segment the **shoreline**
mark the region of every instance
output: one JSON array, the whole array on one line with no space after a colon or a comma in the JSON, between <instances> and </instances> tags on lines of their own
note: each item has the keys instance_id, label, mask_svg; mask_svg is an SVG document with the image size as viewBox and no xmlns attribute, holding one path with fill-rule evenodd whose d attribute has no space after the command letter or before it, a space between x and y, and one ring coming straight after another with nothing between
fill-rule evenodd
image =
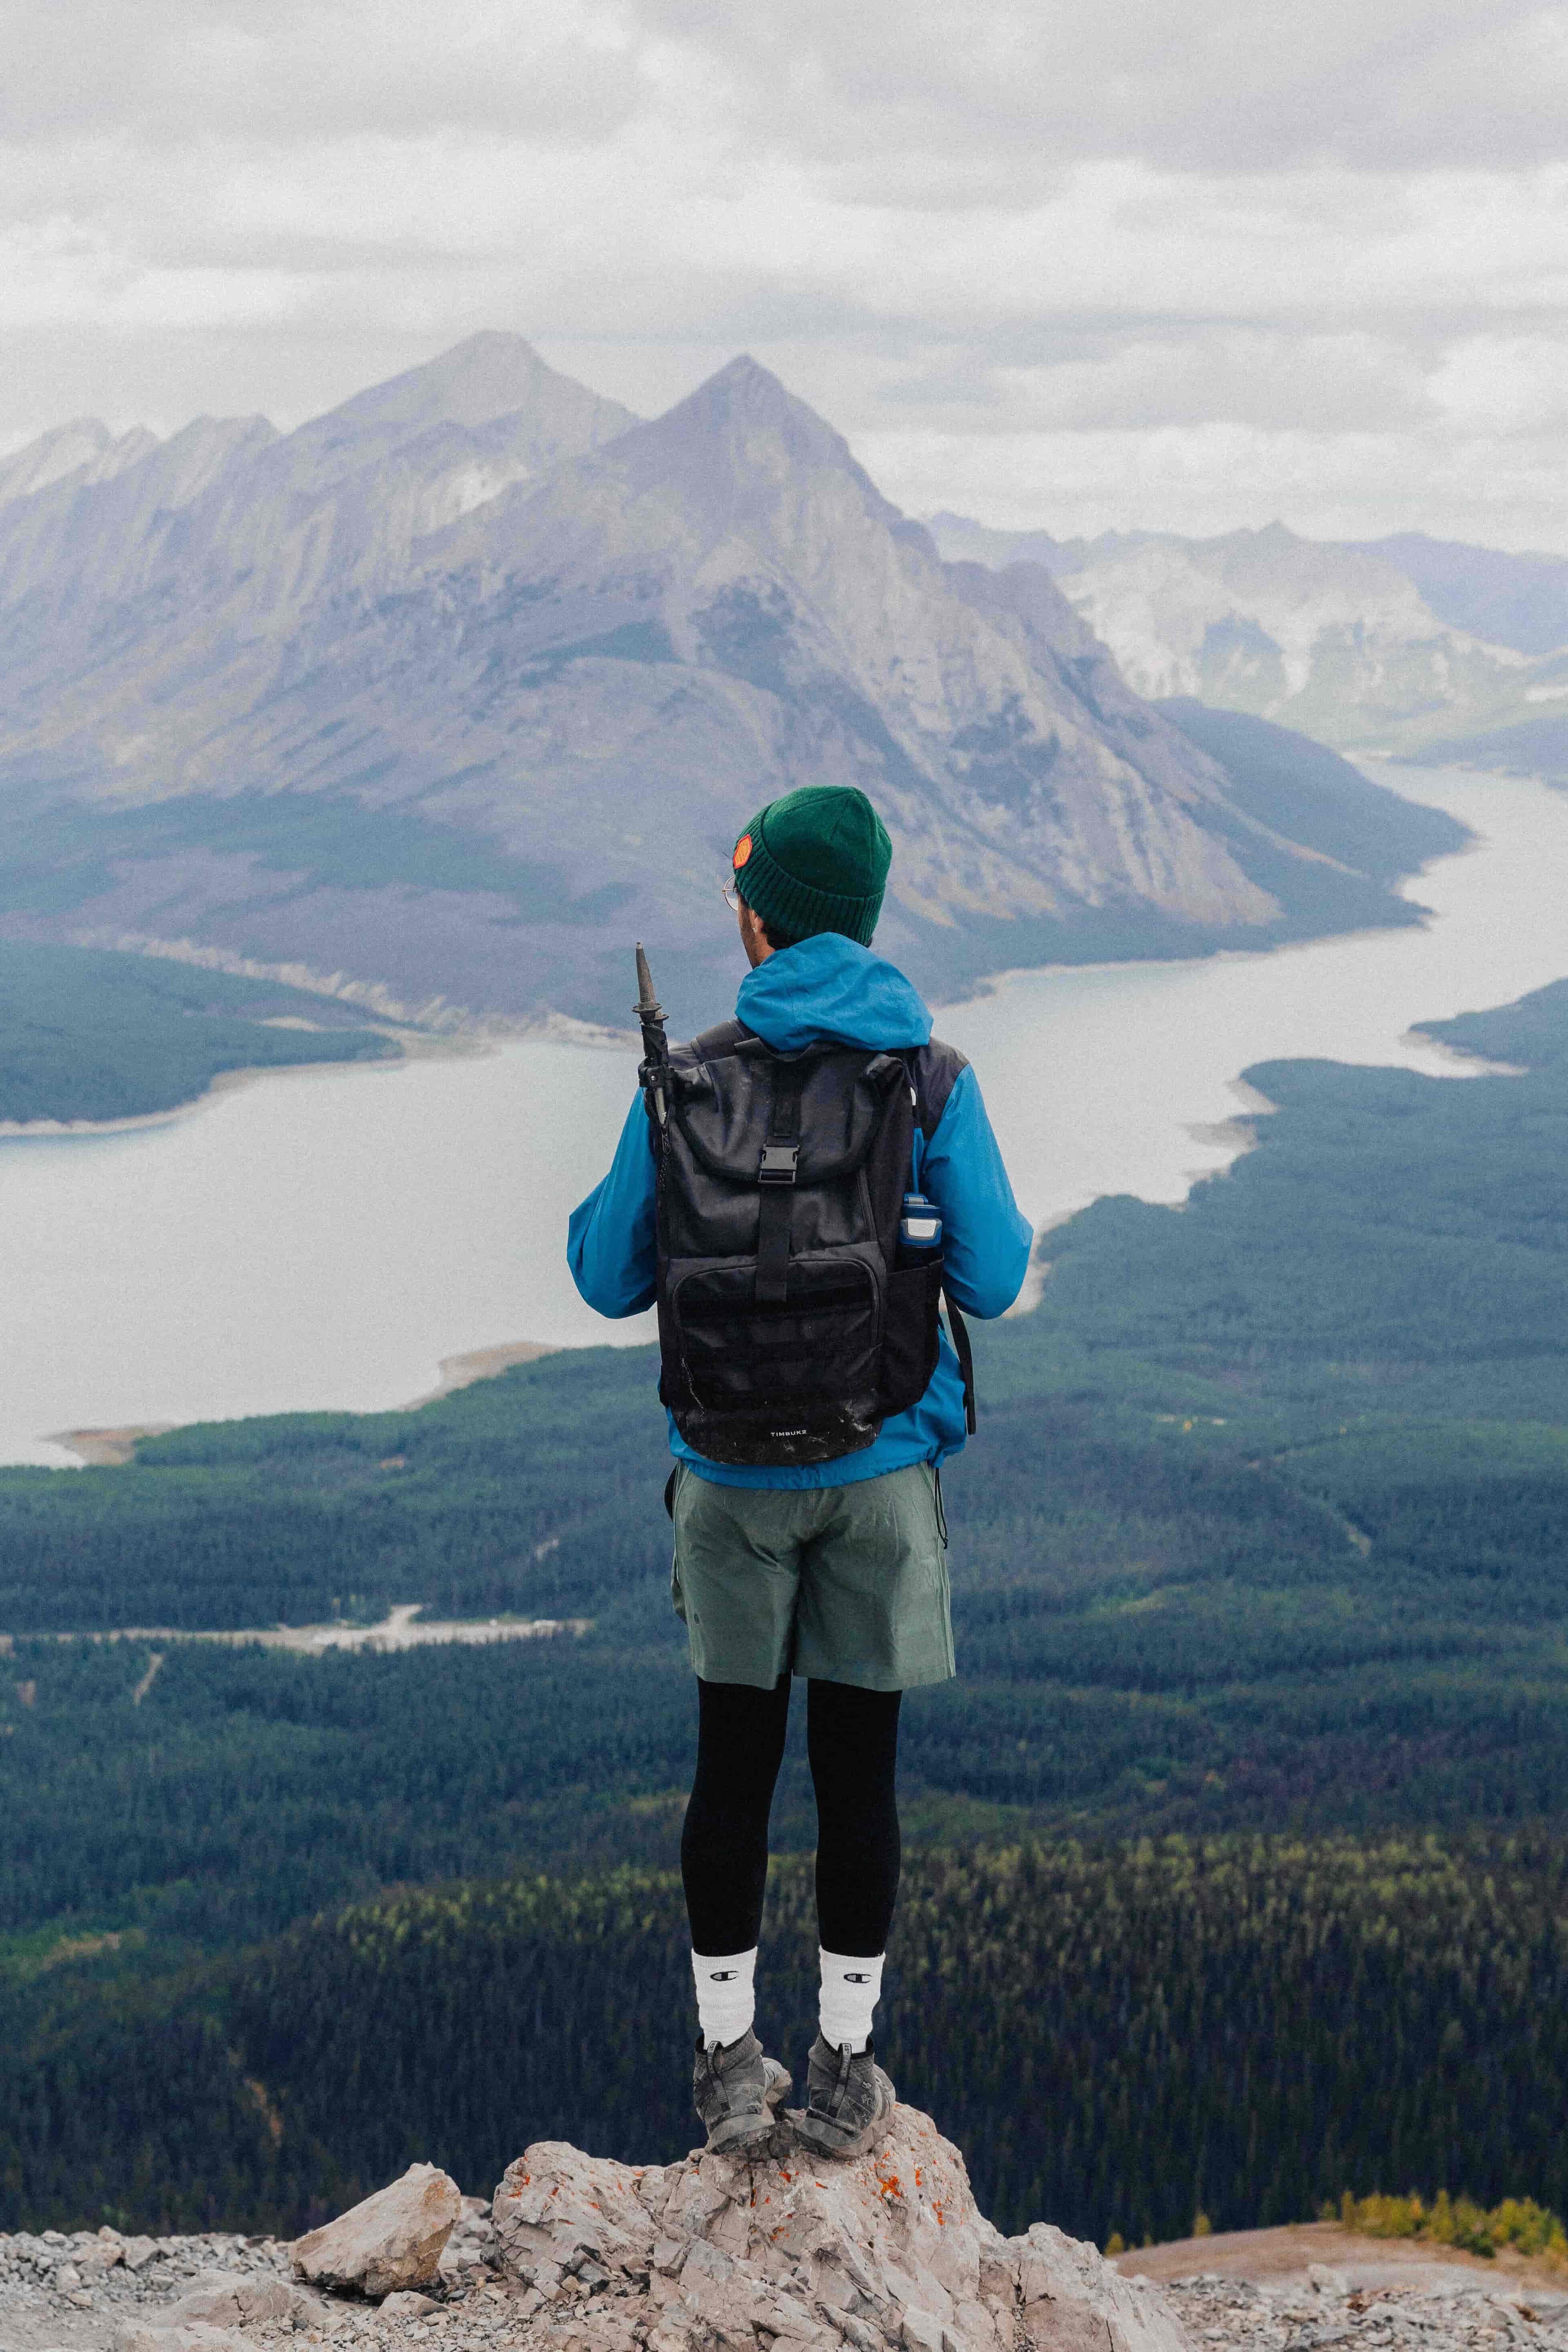
<instances>
[{"instance_id":1,"label":"shoreline","mask_svg":"<svg viewBox=\"0 0 1568 2352\"><path fill-rule=\"evenodd\" d=\"M296 1079L361 1072L386 1075L418 1060L464 1058L499 1051L496 1041L457 1034L438 1035L429 1032L392 1028L382 1023L367 1022L363 1027L395 1040L399 1054L371 1060L346 1056L341 1060L243 1066L216 1072L201 1093L163 1109L109 1120L0 1120L0 1142L94 1139L148 1130L184 1121L217 1103L224 1096L270 1079ZM293 1021L275 1025L301 1026Z\"/></svg>"},{"instance_id":2,"label":"shoreline","mask_svg":"<svg viewBox=\"0 0 1568 2352\"><path fill-rule=\"evenodd\" d=\"M83 1466L124 1466L132 1462L138 1444L142 1439L171 1433L180 1424L163 1423L47 1433L42 1442L54 1444L76 1455Z\"/></svg>"},{"instance_id":3,"label":"shoreline","mask_svg":"<svg viewBox=\"0 0 1568 2352\"><path fill-rule=\"evenodd\" d=\"M512 1023L498 1015L472 1027L437 1032L395 1026L380 1020L367 1020L362 1027L394 1039L401 1049L396 1056L246 1066L216 1072L201 1093L162 1109L105 1120L0 1120L0 1141L92 1139L157 1129L184 1120L211 1107L226 1094L268 1080L329 1076L358 1072L386 1075L416 1061L489 1057L513 1045L555 1045L580 1050L626 1052L638 1045L637 1033L580 1021L570 1015L552 1013L537 1021ZM289 1017L257 1025L309 1029L313 1034L331 1034Z\"/></svg>"},{"instance_id":4,"label":"shoreline","mask_svg":"<svg viewBox=\"0 0 1568 2352\"><path fill-rule=\"evenodd\" d=\"M461 1024L437 1031L408 1024L368 1007L363 1027L395 1039L402 1049L395 1059L247 1066L216 1073L201 1093L167 1108L110 1120L0 1120L0 1141L90 1139L156 1128L189 1117L230 1091L273 1077L316 1076L356 1069L386 1071L420 1058L446 1059L492 1054L510 1043L559 1044L589 1050L623 1051L637 1044L637 1033L555 1011L519 1019L498 1013L463 1016ZM1310 949L1329 940L1374 937L1388 926L1371 924L1346 930L1332 929L1235 946L1220 943L1194 952L1010 965L980 976L932 1006L937 1013L995 995L1028 980L1181 968L1194 963L1251 961ZM1400 878L1390 894L1415 907L1423 929L1432 917L1412 892L1429 866L1483 850L1486 838L1467 826L1469 838L1454 850L1444 851ZM247 975L282 979L283 969L213 960L212 969L244 969ZM1343 754L1358 766L1411 767L1392 754ZM204 965L206 956L174 954L168 947L142 942L138 951ZM298 1028L329 1034L297 1017L283 1017L259 1025ZM1456 1062L1471 1058L1436 1045ZM1525 780L1550 785L1551 780L1532 775ZM352 994L333 1001L353 1005ZM1486 1065L1473 1074L1491 1074Z\"/></svg>"},{"instance_id":5,"label":"shoreline","mask_svg":"<svg viewBox=\"0 0 1568 2352\"><path fill-rule=\"evenodd\" d=\"M561 1343L541 1343L523 1340L482 1347L437 1360L437 1383L414 1399L380 1409L390 1412L416 1412L480 1381L498 1376L513 1367L565 1350ZM49 1433L42 1440L74 1454L84 1466L120 1467L132 1463L140 1441L166 1434L191 1423L157 1423L96 1428L82 1428ZM241 1420L268 1416L238 1415L231 1418Z\"/></svg>"},{"instance_id":6,"label":"shoreline","mask_svg":"<svg viewBox=\"0 0 1568 2352\"><path fill-rule=\"evenodd\" d=\"M437 1386L394 1410L416 1411L480 1381L496 1376L518 1365L565 1350L563 1344L521 1341L484 1347L438 1360Z\"/></svg>"},{"instance_id":7,"label":"shoreline","mask_svg":"<svg viewBox=\"0 0 1568 2352\"><path fill-rule=\"evenodd\" d=\"M1427 928L1434 914L1413 894L1421 878L1434 866L1480 853L1488 846L1486 835L1458 819L1469 838L1454 849L1442 851L1403 876L1391 887L1390 895L1415 908L1421 919L1413 926L1372 923L1292 935L1242 946L1221 943L1188 953L1115 957L1094 961L1058 961L1007 967L982 977L959 994L932 1006L933 1013L963 1006L1032 979L1180 969L1200 963L1252 961L1267 957L1283 957L1330 943L1377 938L1390 929ZM1343 753L1353 766L1410 767L1413 763L1388 755ZM1491 782L1489 772L1436 768L1415 772L1437 777L1447 773L1473 774ZM1549 789L1563 790L1547 777L1533 775L1505 780L1537 782ZM1415 793L1398 794L1422 807L1436 805ZM1367 781L1385 783L1388 791L1398 793L1398 786L1374 776Z\"/></svg>"}]
</instances>

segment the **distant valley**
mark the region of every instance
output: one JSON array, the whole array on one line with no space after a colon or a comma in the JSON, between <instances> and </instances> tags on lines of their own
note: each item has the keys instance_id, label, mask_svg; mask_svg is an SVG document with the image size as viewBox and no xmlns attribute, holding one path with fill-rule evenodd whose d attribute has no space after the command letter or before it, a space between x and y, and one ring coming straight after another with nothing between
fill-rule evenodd
<instances>
[{"instance_id":1,"label":"distant valley","mask_svg":"<svg viewBox=\"0 0 1568 2352\"><path fill-rule=\"evenodd\" d=\"M199 420L166 441L79 421L0 464L0 939L165 952L355 998L402 1017L626 1020L627 942L645 937L677 1021L708 1018L727 995L733 949L717 892L735 833L763 799L803 782L856 781L873 794L899 852L879 942L938 998L1009 965L1200 951L1416 918L1391 885L1454 841L1453 827L1378 791L1313 745L1251 718L1228 727L1144 699L1046 570L952 560L880 495L837 434L755 362L741 358L650 424L550 370L520 337L485 333L283 436L263 419Z\"/></svg>"},{"instance_id":2,"label":"distant valley","mask_svg":"<svg viewBox=\"0 0 1568 2352\"><path fill-rule=\"evenodd\" d=\"M946 512L931 519L932 539L950 562L977 561L1005 575L1020 563L1047 570L1083 620L1110 647L1130 684L1149 698L1184 697L1283 724L1342 749L1568 777L1568 558L1491 551L1409 533L1365 543L1310 541L1278 524L1207 540L1138 531L1058 541L1044 531L999 531Z\"/></svg>"},{"instance_id":3,"label":"distant valley","mask_svg":"<svg viewBox=\"0 0 1568 2352\"><path fill-rule=\"evenodd\" d=\"M1312 1058L1249 1068L1278 1110L1231 1174L1173 1209L1108 1197L1051 1234L1052 1276L1035 1312L977 1330L982 1452L950 1465L960 1679L906 1700L901 1746L910 1864L890 1964L886 2042L900 2081L960 2132L993 2196L1095 2230L1131 2212L1139 2235L1189 2228L1194 2103L1214 2211L1237 2225L1307 2213L1343 2188L1411 2178L1410 2147L1442 2150L1420 2178L1568 2206L1564 2138L1568 1731L1559 1565L1568 1542L1568 1248L1560 1200L1568 1118L1568 982L1500 1010L1426 1025L1434 1040L1510 1068L1464 1082ZM0 1475L0 2227L298 2218L338 2180L381 2181L426 2147L482 2183L500 2135L612 2137L677 2155L689 2138L679 2031L690 1959L674 1864L691 1743L692 1683L669 1607L665 1444L649 1349L580 1349L395 1413L297 1413L170 1430L121 1467ZM203 1630L374 1617L417 1598L444 1616L586 1620L578 1636L359 1655L205 1641L79 1638L126 1623ZM793 2032L816 1970L807 1864L776 1872L767 1928L767 1997ZM773 1820L775 1850L808 1853L816 1834L806 1756L792 1747Z\"/></svg>"}]
</instances>

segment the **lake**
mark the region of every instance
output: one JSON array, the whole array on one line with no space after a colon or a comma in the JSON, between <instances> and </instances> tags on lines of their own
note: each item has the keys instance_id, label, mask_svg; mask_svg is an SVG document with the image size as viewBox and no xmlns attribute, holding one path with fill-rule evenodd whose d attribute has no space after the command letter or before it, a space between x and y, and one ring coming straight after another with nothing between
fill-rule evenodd
<instances>
[{"instance_id":1,"label":"lake","mask_svg":"<svg viewBox=\"0 0 1568 2352\"><path fill-rule=\"evenodd\" d=\"M651 1318L606 1326L578 1301L563 1259L566 1213L605 1171L635 1085L637 1052L519 1042L489 1053L377 1068L288 1073L221 1093L193 1111L129 1133L0 1140L0 1273L7 1325L0 1361L0 1461L68 1465L75 1459L48 1439L61 1431L319 1408L373 1409L404 1403L435 1386L441 1359L519 1339L566 1345L648 1338ZM1044 1225L1112 1191L1175 1202L1195 1178L1228 1165L1245 1139L1225 1126L1251 1107L1237 1078L1258 1060L1313 1056L1464 1076L1464 1065L1407 1034L1412 1023L1498 1004L1568 973L1568 796L1533 782L1369 766L1380 780L1458 816L1482 837L1474 850L1436 862L1406 887L1432 921L1258 954L1010 975L985 996L942 1011L937 1027L974 1062L1025 1213Z\"/></svg>"}]
</instances>

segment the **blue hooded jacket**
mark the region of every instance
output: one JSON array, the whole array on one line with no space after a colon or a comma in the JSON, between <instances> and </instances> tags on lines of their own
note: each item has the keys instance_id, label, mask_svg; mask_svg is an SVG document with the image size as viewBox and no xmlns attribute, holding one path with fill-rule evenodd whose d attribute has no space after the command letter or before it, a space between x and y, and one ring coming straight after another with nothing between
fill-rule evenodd
<instances>
[{"instance_id":1,"label":"blue hooded jacket","mask_svg":"<svg viewBox=\"0 0 1568 2352\"><path fill-rule=\"evenodd\" d=\"M942 1215L946 1280L961 1310L984 1319L1001 1316L1018 1296L1027 1267L1034 1233L1017 1207L972 1067L957 1078L930 1144L916 1129L910 1185L931 1200ZM825 932L773 954L742 981L736 1016L775 1051L792 1052L819 1041L889 1050L926 1044L931 1034L931 1017L913 987L895 967L841 934ZM655 1304L657 1274L656 1165L651 1134L640 1091L629 1111L610 1171L569 1219L567 1258L584 1300L606 1318L626 1318ZM855 1483L919 1461L939 1462L966 1441L962 1374L944 1331L936 1371L918 1405L886 1422L872 1446L812 1467L721 1466L693 1453L670 1422L670 1451L703 1477L736 1486L797 1488Z\"/></svg>"}]
</instances>

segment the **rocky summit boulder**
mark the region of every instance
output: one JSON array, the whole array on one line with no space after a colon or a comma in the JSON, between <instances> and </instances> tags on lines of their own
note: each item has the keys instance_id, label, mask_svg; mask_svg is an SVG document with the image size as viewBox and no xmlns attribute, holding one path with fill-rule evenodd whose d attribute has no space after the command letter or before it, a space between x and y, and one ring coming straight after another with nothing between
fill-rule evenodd
<instances>
[{"instance_id":1,"label":"rocky summit boulder","mask_svg":"<svg viewBox=\"0 0 1568 2352\"><path fill-rule=\"evenodd\" d=\"M813 2163L796 2149L756 2161L700 2154L667 2168L637 2168L587 2157L563 2143L537 2142L508 2168L491 2207L501 2270L521 2288L531 2340L574 2339L584 2352L694 2352L773 2341L773 2352L796 2351L1016 2352L1187 2352L1184 2331L1160 2291L1112 2271L1095 2250L1043 2223L1005 2240L978 2210L962 2158L924 2114L899 2105L888 2136L868 2157L845 2164Z\"/></svg>"},{"instance_id":2,"label":"rocky summit boulder","mask_svg":"<svg viewBox=\"0 0 1568 2352\"><path fill-rule=\"evenodd\" d=\"M398 2180L368 2198L329 2224L297 2240L289 2251L295 2275L324 2289L360 2293L372 2299L426 2286L437 2281L442 2252L462 2210L462 2194L450 2176L431 2164L416 2164Z\"/></svg>"}]
</instances>

